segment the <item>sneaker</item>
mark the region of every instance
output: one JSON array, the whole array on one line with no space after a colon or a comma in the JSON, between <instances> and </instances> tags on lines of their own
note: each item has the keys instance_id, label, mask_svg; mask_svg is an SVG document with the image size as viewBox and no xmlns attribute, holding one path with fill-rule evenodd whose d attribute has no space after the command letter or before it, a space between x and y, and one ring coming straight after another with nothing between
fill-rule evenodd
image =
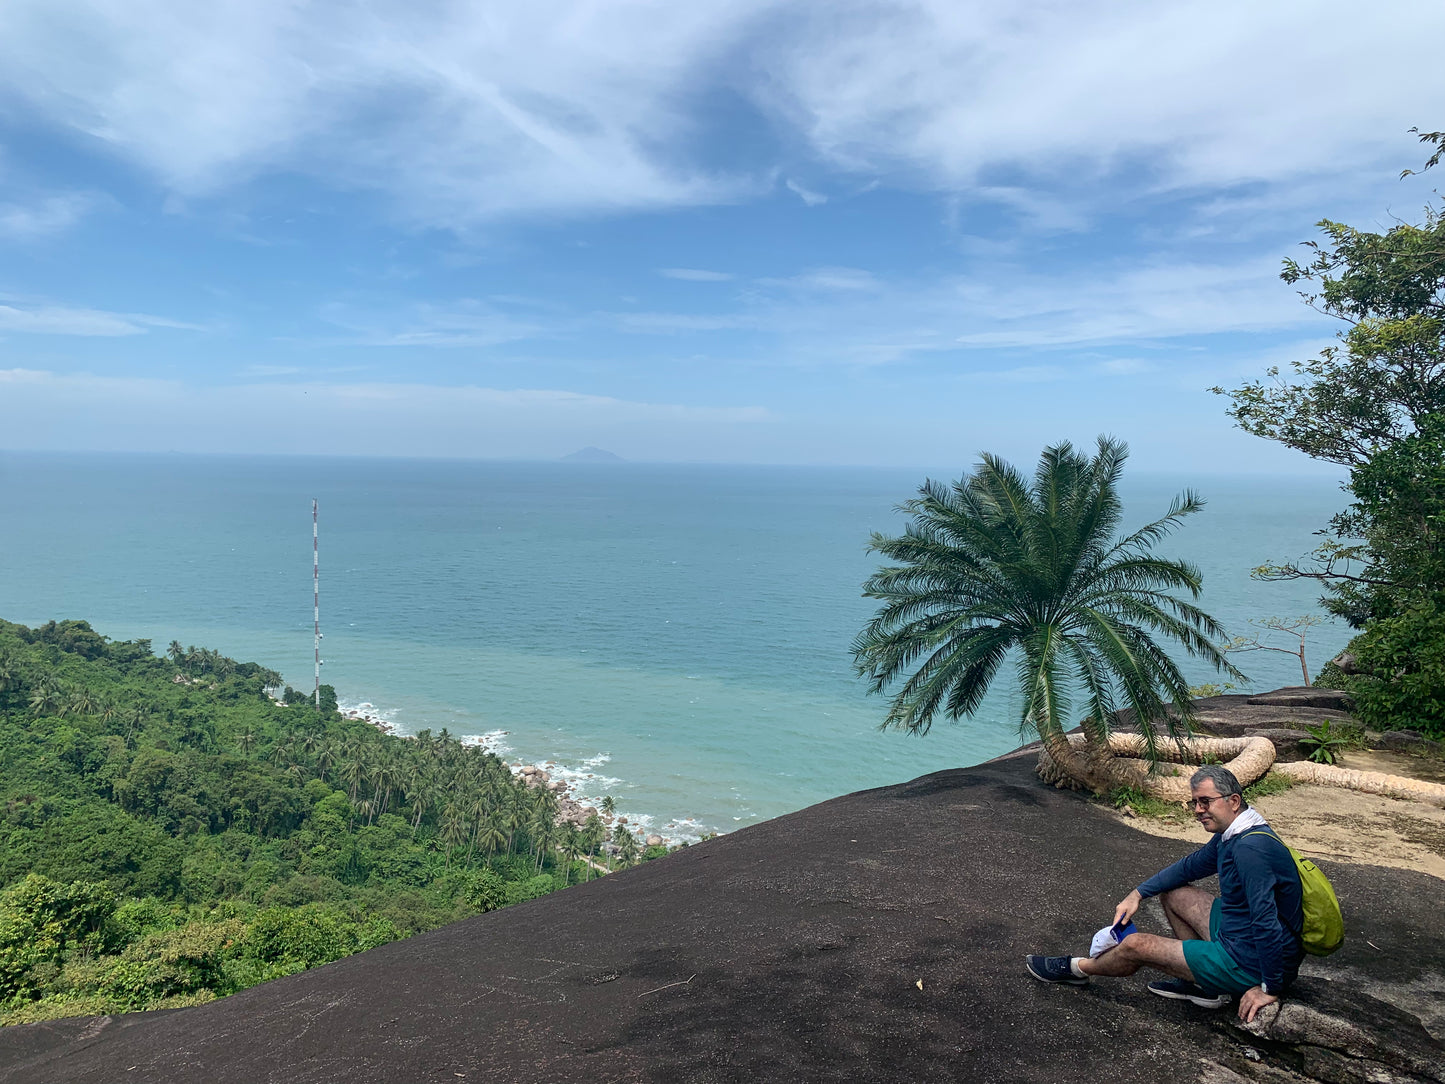
<instances>
[{"instance_id":1,"label":"sneaker","mask_svg":"<svg viewBox=\"0 0 1445 1084\"><path fill-rule=\"evenodd\" d=\"M1186 1000L1198 1006L1209 1008L1220 1008L1232 1000L1229 994L1209 992L1193 982L1182 980L1160 980L1148 984L1148 991L1164 998Z\"/></svg>"},{"instance_id":2,"label":"sneaker","mask_svg":"<svg viewBox=\"0 0 1445 1084\"><path fill-rule=\"evenodd\" d=\"M1064 983L1076 985L1087 985L1090 980L1086 977L1080 978L1073 973L1071 966L1071 957L1067 956L1050 957L1039 955L1026 955L1026 968L1032 976L1042 981L1053 983Z\"/></svg>"}]
</instances>

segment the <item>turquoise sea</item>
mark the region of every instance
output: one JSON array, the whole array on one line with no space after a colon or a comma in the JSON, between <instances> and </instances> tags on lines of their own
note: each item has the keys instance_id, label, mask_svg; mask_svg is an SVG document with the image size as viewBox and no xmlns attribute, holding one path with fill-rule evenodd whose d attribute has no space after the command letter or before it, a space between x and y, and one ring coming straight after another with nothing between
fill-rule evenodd
<instances>
[{"instance_id":1,"label":"turquoise sea","mask_svg":"<svg viewBox=\"0 0 1445 1084\"><path fill-rule=\"evenodd\" d=\"M554 762L585 799L614 794L621 812L675 838L738 827L847 792L986 759L1018 744L1016 698L1002 685L978 717L916 737L876 731L884 702L866 696L850 665L849 642L873 607L858 591L875 561L864 551L870 530L900 527L894 508L930 472L889 469L0 453L0 617L29 624L65 617L85 617L107 636L207 646L278 669L298 689L312 687L311 498L320 500L324 676L346 705L371 704L403 734L427 727L487 738L511 761ZM1124 491L1133 521L1162 513L1177 490L1191 485L1211 502L1166 548L1199 563L1205 574L1205 606L1234 631L1250 618L1314 612L1316 591L1310 585L1253 583L1250 567L1303 553L1344 498L1335 483L1321 479L1155 476L1127 476ZM1297 659L1262 652L1238 657L1259 690L1300 681ZM1317 669L1350 638L1347 627L1327 624L1311 631L1309 658Z\"/></svg>"}]
</instances>

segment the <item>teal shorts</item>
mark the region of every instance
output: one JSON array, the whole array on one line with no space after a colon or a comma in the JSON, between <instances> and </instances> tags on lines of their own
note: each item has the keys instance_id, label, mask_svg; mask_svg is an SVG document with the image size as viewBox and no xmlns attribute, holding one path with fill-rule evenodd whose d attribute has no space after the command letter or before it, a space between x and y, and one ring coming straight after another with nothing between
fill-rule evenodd
<instances>
[{"instance_id":1,"label":"teal shorts","mask_svg":"<svg viewBox=\"0 0 1445 1084\"><path fill-rule=\"evenodd\" d=\"M1209 940L1186 940L1182 942L1185 960L1196 984L1212 992L1240 995L1259 984L1259 979L1243 970L1217 941L1222 903L1217 897L1211 908L1209 928Z\"/></svg>"}]
</instances>

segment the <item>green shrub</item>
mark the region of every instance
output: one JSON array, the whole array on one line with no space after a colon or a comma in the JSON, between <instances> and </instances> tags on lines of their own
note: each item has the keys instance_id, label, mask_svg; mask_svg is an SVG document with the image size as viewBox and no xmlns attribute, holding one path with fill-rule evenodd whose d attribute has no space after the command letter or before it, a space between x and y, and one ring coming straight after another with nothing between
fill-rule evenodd
<instances>
[{"instance_id":1,"label":"green shrub","mask_svg":"<svg viewBox=\"0 0 1445 1084\"><path fill-rule=\"evenodd\" d=\"M1299 743L1301 748L1307 751L1307 756L1310 761L1323 764L1334 764L1344 748L1352 744L1351 736L1333 730L1331 721L1327 720L1317 725L1307 725L1308 736L1300 739Z\"/></svg>"},{"instance_id":2,"label":"green shrub","mask_svg":"<svg viewBox=\"0 0 1445 1084\"><path fill-rule=\"evenodd\" d=\"M1332 660L1324 665L1316 675L1312 685L1316 688L1337 690L1351 693L1353 689L1353 678L1342 671Z\"/></svg>"},{"instance_id":3,"label":"green shrub","mask_svg":"<svg viewBox=\"0 0 1445 1084\"><path fill-rule=\"evenodd\" d=\"M245 922L239 918L216 922L192 922L180 928L149 935L126 949L119 958L113 959L97 978L100 990L129 1008L141 1008L163 998L209 992L220 994L231 993L235 987L227 980L225 964L235 951L238 940L245 931Z\"/></svg>"},{"instance_id":4,"label":"green shrub","mask_svg":"<svg viewBox=\"0 0 1445 1084\"><path fill-rule=\"evenodd\" d=\"M509 886L505 883L500 875L489 867L469 874L463 889L464 897L469 904L481 912L488 912L503 907L509 902L507 890Z\"/></svg>"},{"instance_id":5,"label":"green shrub","mask_svg":"<svg viewBox=\"0 0 1445 1084\"><path fill-rule=\"evenodd\" d=\"M275 907L259 911L245 931L237 955L254 960L281 974L317 966L397 939L401 934L390 921L374 915L359 920L338 906L322 904L309 904L298 908Z\"/></svg>"},{"instance_id":6,"label":"green shrub","mask_svg":"<svg viewBox=\"0 0 1445 1084\"><path fill-rule=\"evenodd\" d=\"M1285 776L1269 772L1259 780L1244 788L1244 796L1246 801L1252 803L1260 798L1284 792L1290 789L1294 784L1293 780Z\"/></svg>"},{"instance_id":7,"label":"green shrub","mask_svg":"<svg viewBox=\"0 0 1445 1084\"><path fill-rule=\"evenodd\" d=\"M108 921L115 909L115 898L106 886L81 881L64 885L33 873L0 893L0 1002L30 996L49 979L51 970L57 970L66 950L76 950L86 954L103 952L112 945L114 936Z\"/></svg>"},{"instance_id":8,"label":"green shrub","mask_svg":"<svg viewBox=\"0 0 1445 1084\"><path fill-rule=\"evenodd\" d=\"M184 908L177 905L168 905L153 898L123 900L117 906L110 919L120 946L128 945L146 934L174 928L185 923L186 919Z\"/></svg>"},{"instance_id":9,"label":"green shrub","mask_svg":"<svg viewBox=\"0 0 1445 1084\"><path fill-rule=\"evenodd\" d=\"M1379 730L1404 729L1419 730L1435 739L1445 739L1445 608L1439 595L1395 615L1375 622L1357 640L1356 660L1362 674L1351 681L1357 716L1366 726Z\"/></svg>"},{"instance_id":10,"label":"green shrub","mask_svg":"<svg viewBox=\"0 0 1445 1084\"><path fill-rule=\"evenodd\" d=\"M1184 807L1179 803L1151 797L1134 787L1119 787L1110 792L1108 799L1115 809L1122 809L1126 806L1140 816L1169 820L1184 820L1187 815Z\"/></svg>"},{"instance_id":11,"label":"green shrub","mask_svg":"<svg viewBox=\"0 0 1445 1084\"><path fill-rule=\"evenodd\" d=\"M507 883L505 887L506 904L512 904L536 898L549 893L555 889L556 885L551 876L546 874L538 874L524 881Z\"/></svg>"},{"instance_id":12,"label":"green shrub","mask_svg":"<svg viewBox=\"0 0 1445 1084\"><path fill-rule=\"evenodd\" d=\"M1240 687L1231 682L1222 682L1220 683L1208 683L1192 686L1188 689L1189 696L1193 699L1202 699L1237 692Z\"/></svg>"},{"instance_id":13,"label":"green shrub","mask_svg":"<svg viewBox=\"0 0 1445 1084\"><path fill-rule=\"evenodd\" d=\"M347 899L347 888L332 877L321 875L296 875L268 889L261 902L264 907L296 907L311 903L337 902Z\"/></svg>"}]
</instances>

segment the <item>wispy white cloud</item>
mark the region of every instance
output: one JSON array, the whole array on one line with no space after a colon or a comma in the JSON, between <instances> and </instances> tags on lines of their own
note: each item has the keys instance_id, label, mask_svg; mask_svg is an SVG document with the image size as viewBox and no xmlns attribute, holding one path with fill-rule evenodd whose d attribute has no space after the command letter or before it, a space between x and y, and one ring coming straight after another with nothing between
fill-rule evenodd
<instances>
[{"instance_id":1,"label":"wispy white cloud","mask_svg":"<svg viewBox=\"0 0 1445 1084\"><path fill-rule=\"evenodd\" d=\"M847 267L823 267L810 270L788 278L758 280L764 285L804 291L830 293L872 292L880 289L881 283L870 271Z\"/></svg>"},{"instance_id":2,"label":"wispy white cloud","mask_svg":"<svg viewBox=\"0 0 1445 1084\"><path fill-rule=\"evenodd\" d=\"M785 183L786 187L800 198L805 205L811 207L828 203L828 196L805 187L794 180L788 179Z\"/></svg>"},{"instance_id":3,"label":"wispy white cloud","mask_svg":"<svg viewBox=\"0 0 1445 1084\"><path fill-rule=\"evenodd\" d=\"M722 282L734 280L735 276L730 273L702 269L680 268L664 268L658 272L664 277L683 281L706 282Z\"/></svg>"},{"instance_id":4,"label":"wispy white cloud","mask_svg":"<svg viewBox=\"0 0 1445 1084\"><path fill-rule=\"evenodd\" d=\"M1088 217L1075 201L1051 191L1034 190L1018 186L979 185L973 191L973 197L984 201L1001 204L1017 212L1037 229L1048 231L1076 231L1085 229L1088 224Z\"/></svg>"},{"instance_id":5,"label":"wispy white cloud","mask_svg":"<svg viewBox=\"0 0 1445 1084\"><path fill-rule=\"evenodd\" d=\"M1315 322L1319 319L1279 285L1277 265L1271 260L1251 260L1238 264L1167 264L1110 270L1085 267L1050 276L1005 274L956 283L954 293L976 327L956 337L959 344L971 347L1057 347L1088 344L1139 342L1229 332L1280 330Z\"/></svg>"},{"instance_id":6,"label":"wispy white cloud","mask_svg":"<svg viewBox=\"0 0 1445 1084\"><path fill-rule=\"evenodd\" d=\"M775 422L775 414L760 406L725 407L639 401L554 389L503 389L466 385L260 381L207 388L170 380L107 377L29 369L0 370L0 430L6 447L72 447L78 431L95 446L137 450L254 451L258 438L275 451L339 454L556 457L585 444L602 444L642 459L655 442L700 439ZM63 431L54 422L66 418Z\"/></svg>"},{"instance_id":7,"label":"wispy white cloud","mask_svg":"<svg viewBox=\"0 0 1445 1084\"><path fill-rule=\"evenodd\" d=\"M533 338L544 333L543 327L535 322L517 319L489 303L466 299L447 304L420 303L401 313L374 310L351 304L332 303L323 307L322 316L330 323L352 333L346 341L354 345L392 347L420 346L429 347L486 347Z\"/></svg>"},{"instance_id":8,"label":"wispy white cloud","mask_svg":"<svg viewBox=\"0 0 1445 1084\"><path fill-rule=\"evenodd\" d=\"M79 0L57 3L20 1L7 7L0 43L0 85L38 114L88 135L150 171L182 196L205 196L269 171L308 172L341 189L380 189L395 197L399 212L420 222L462 225L509 213L602 212L727 201L755 187L755 182L706 169L667 149L700 131L684 104L697 80L707 81L748 23L757 3L592 5L548 3L502 11L452 4L422 6L387 0L364 7L268 0L196 6L164 0Z\"/></svg>"},{"instance_id":9,"label":"wispy white cloud","mask_svg":"<svg viewBox=\"0 0 1445 1084\"><path fill-rule=\"evenodd\" d=\"M648 312L611 314L611 318L620 329L627 332L650 334L686 332L731 331L758 326L758 318L745 313L731 314L712 314Z\"/></svg>"},{"instance_id":10,"label":"wispy white cloud","mask_svg":"<svg viewBox=\"0 0 1445 1084\"><path fill-rule=\"evenodd\" d=\"M757 351L779 362L799 361L811 364L889 364L911 357L947 352L1052 351L1104 346L1156 347L1209 336L1247 332L1276 332L1322 324L1324 319L1306 307L1279 283L1273 259L1247 259L1234 263L1117 263L1104 266L1069 266L1047 273L1000 263L975 273L935 278L886 277L856 268L819 268L788 277L757 279L744 282L726 309L708 313L614 313L612 319L623 331L701 335L746 330L765 337ZM1104 375L1131 375L1145 372L1150 364L1136 356L1102 360L1092 353L1078 358L1075 368ZM1021 369L1011 366L998 372L1036 372L1032 363Z\"/></svg>"},{"instance_id":11,"label":"wispy white cloud","mask_svg":"<svg viewBox=\"0 0 1445 1084\"><path fill-rule=\"evenodd\" d=\"M82 219L95 205L96 198L86 193L66 193L39 198L28 202L0 202L0 237L23 240L45 237L68 230Z\"/></svg>"},{"instance_id":12,"label":"wispy white cloud","mask_svg":"<svg viewBox=\"0 0 1445 1084\"><path fill-rule=\"evenodd\" d=\"M969 379L997 380L1016 383L1050 383L1065 379L1071 375L1070 370L1060 365L1027 365L1001 370L987 370L970 373Z\"/></svg>"},{"instance_id":13,"label":"wispy white cloud","mask_svg":"<svg viewBox=\"0 0 1445 1084\"><path fill-rule=\"evenodd\" d=\"M1157 181L1175 185L1217 185L1334 173L1397 154L1418 102L1434 99L1439 88L1430 51L1445 25L1445 11L1400 0L1386 0L1368 21L1347 0L1291 0L1263 7L1246 0L1188 0L1163 6L1143 0L1073 4L953 3L948 0L920 0L889 5L860 4L802 15L803 33L770 35L764 46L768 101L827 159L850 172L912 174L918 183L972 187L998 166L1084 186L1095 175L1147 159ZM1299 70L1329 70L1342 81L1326 96L1298 77ZM1412 26L1411 42L1402 40L1396 18Z\"/></svg>"},{"instance_id":14,"label":"wispy white cloud","mask_svg":"<svg viewBox=\"0 0 1445 1084\"><path fill-rule=\"evenodd\" d=\"M143 334L153 328L200 330L197 325L146 314L112 312L101 310L48 305L12 305L0 301L0 332L98 337L119 337Z\"/></svg>"},{"instance_id":15,"label":"wispy white cloud","mask_svg":"<svg viewBox=\"0 0 1445 1084\"><path fill-rule=\"evenodd\" d=\"M737 97L766 114L781 160L809 160L810 172L975 194L1009 203L1043 224L1069 229L1098 177L1135 174L1134 191L1283 183L1359 171L1368 162L1397 169L1405 131L1438 93L1436 44L1445 32L1445 6L1380 0L1365 19L1349 0L1188 0L1166 5L1137 0L1023 4L1002 0L871 0L803 7L783 0L641 0L607 5L561 0L507 7L379 1L368 5L260 0L191 4L168 0L10 0L0 36L0 92L41 120L68 127L136 163L183 196L214 194L268 173L308 173L337 188L385 191L402 214L424 223L460 226L508 215L603 213L734 200L769 191L781 165L729 153L710 120L717 95ZM1330 71L1332 93L1322 94L1299 71ZM806 202L820 197L813 187L786 182Z\"/></svg>"},{"instance_id":16,"label":"wispy white cloud","mask_svg":"<svg viewBox=\"0 0 1445 1084\"><path fill-rule=\"evenodd\" d=\"M1093 369L1097 374L1112 376L1129 376L1142 374L1154 371L1158 365L1145 359L1124 357L1108 359L1095 363Z\"/></svg>"}]
</instances>

